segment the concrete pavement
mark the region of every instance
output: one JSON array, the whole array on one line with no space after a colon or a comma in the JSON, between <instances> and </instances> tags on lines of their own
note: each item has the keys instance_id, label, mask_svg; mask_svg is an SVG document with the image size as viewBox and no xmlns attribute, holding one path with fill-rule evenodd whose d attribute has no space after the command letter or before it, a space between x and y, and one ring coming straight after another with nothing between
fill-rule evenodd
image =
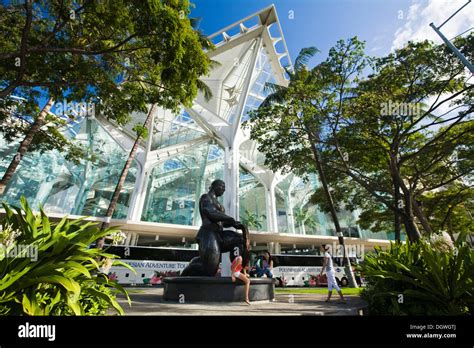
<instances>
[{"instance_id":1,"label":"concrete pavement","mask_svg":"<svg viewBox=\"0 0 474 348\"><path fill-rule=\"evenodd\" d=\"M118 298L119 302L125 310L126 315L165 316L176 316L183 315L200 316L204 315L211 316L240 316L244 315L261 316L290 316L313 315L362 315L366 307L366 303L357 296L353 296L349 295L345 296L347 304L343 304L337 303L338 295L335 293L331 302L327 303L324 302L326 295L312 294L276 294L275 301L252 302L251 305L236 302L228 303L173 303L162 300L163 291L162 287L131 287L127 289L132 301L131 308L121 294Z\"/></svg>"}]
</instances>

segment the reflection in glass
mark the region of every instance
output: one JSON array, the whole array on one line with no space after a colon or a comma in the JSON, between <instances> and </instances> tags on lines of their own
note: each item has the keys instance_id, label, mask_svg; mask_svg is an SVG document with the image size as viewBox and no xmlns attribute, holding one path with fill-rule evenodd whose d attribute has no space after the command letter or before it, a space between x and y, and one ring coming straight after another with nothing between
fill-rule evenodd
<instances>
[{"instance_id":1,"label":"reflection in glass","mask_svg":"<svg viewBox=\"0 0 474 348\"><path fill-rule=\"evenodd\" d=\"M94 155L95 161L82 160L80 164L75 164L65 159L65 154L55 150L40 153L36 151L26 153L21 162L7 188L3 198L8 203L17 205L21 196L25 196L32 207L37 210L41 204L47 212L92 216L105 216L112 195L126 160L128 153L118 146L108 134L95 120L83 119L80 123L73 135L75 141L87 147L90 154ZM126 218L138 168L134 162L129 171L114 214L113 218ZM17 148L17 144L6 144L0 134L0 151L2 159L0 163L0 175L3 175Z\"/></svg>"},{"instance_id":2,"label":"reflection in glass","mask_svg":"<svg viewBox=\"0 0 474 348\"><path fill-rule=\"evenodd\" d=\"M245 224L247 224L250 230L254 230L267 231L267 227L266 204L265 200L266 192L265 187L248 171L241 167L240 169L239 184L239 210L240 220Z\"/></svg>"},{"instance_id":3,"label":"reflection in glass","mask_svg":"<svg viewBox=\"0 0 474 348\"><path fill-rule=\"evenodd\" d=\"M209 142L195 147L172 158L164 161L154 167L149 179L146 198L142 216L142 221L159 222L186 225L200 225L200 218L197 206L200 196L208 190L212 181L223 176L224 152L220 147Z\"/></svg>"}]
</instances>

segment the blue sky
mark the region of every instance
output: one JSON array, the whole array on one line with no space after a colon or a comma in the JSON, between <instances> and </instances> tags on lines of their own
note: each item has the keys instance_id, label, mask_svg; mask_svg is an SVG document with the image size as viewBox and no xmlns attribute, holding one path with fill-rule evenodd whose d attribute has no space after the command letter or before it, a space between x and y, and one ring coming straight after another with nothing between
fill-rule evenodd
<instances>
[{"instance_id":1,"label":"blue sky","mask_svg":"<svg viewBox=\"0 0 474 348\"><path fill-rule=\"evenodd\" d=\"M275 4L287 44L290 55L293 61L302 47L315 46L322 51L320 55L326 56L329 49L339 40L357 36L367 44L367 53L379 55L387 53L390 49L393 39L393 35L402 22L398 17L398 11L407 11L411 1L395 0L290 0L242 0L236 1L214 0L193 0L196 6L191 15L202 18L200 25L205 34L210 34L246 16L270 5Z\"/></svg>"},{"instance_id":2,"label":"blue sky","mask_svg":"<svg viewBox=\"0 0 474 348\"><path fill-rule=\"evenodd\" d=\"M366 41L366 53L375 56L382 56L388 54L393 47L399 47L408 40L429 38L438 43L442 42L428 25L431 21L439 25L451 14L465 3L465 0L387 0L191 0L196 6L191 16L203 18L200 24L201 31L209 35L228 25L270 5L275 4L287 44L290 55L293 61L302 47L315 46L322 51L314 62L325 58L329 49L340 39L346 39L356 35L362 40ZM474 12L474 5L472 3L443 28L448 38L458 34L473 24ZM294 18L290 18L289 12L293 10Z\"/></svg>"}]
</instances>

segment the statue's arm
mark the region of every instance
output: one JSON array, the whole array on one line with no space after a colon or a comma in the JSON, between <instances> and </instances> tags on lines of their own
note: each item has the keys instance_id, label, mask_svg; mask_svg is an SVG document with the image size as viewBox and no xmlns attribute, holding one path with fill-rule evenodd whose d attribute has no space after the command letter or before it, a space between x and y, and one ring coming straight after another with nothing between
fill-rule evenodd
<instances>
[{"instance_id":1,"label":"statue's arm","mask_svg":"<svg viewBox=\"0 0 474 348\"><path fill-rule=\"evenodd\" d=\"M227 228L230 227L235 227L236 222L234 218L234 223L226 222L223 223L223 227Z\"/></svg>"},{"instance_id":2,"label":"statue's arm","mask_svg":"<svg viewBox=\"0 0 474 348\"><path fill-rule=\"evenodd\" d=\"M201 199L201 209L203 210L203 214L207 216L210 220L216 223L223 221L224 227L228 227L235 226L236 222L235 219L229 216L218 210L211 200L212 199L205 194Z\"/></svg>"}]
</instances>

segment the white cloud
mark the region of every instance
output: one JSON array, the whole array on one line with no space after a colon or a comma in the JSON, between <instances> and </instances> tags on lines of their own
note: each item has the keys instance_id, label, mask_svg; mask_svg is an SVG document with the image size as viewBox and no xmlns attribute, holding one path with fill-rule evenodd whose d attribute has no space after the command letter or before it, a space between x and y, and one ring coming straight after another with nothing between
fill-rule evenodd
<instances>
[{"instance_id":1,"label":"white cloud","mask_svg":"<svg viewBox=\"0 0 474 348\"><path fill-rule=\"evenodd\" d=\"M413 0L408 12L406 23L396 30L392 44L392 50L403 46L409 41L418 41L428 39L438 43L442 43L441 39L429 25L432 21L437 26L441 25L451 15L467 2L467 0ZM471 2L447 23L441 29L442 33L449 39L450 39L468 29L474 25L474 2Z\"/></svg>"}]
</instances>

